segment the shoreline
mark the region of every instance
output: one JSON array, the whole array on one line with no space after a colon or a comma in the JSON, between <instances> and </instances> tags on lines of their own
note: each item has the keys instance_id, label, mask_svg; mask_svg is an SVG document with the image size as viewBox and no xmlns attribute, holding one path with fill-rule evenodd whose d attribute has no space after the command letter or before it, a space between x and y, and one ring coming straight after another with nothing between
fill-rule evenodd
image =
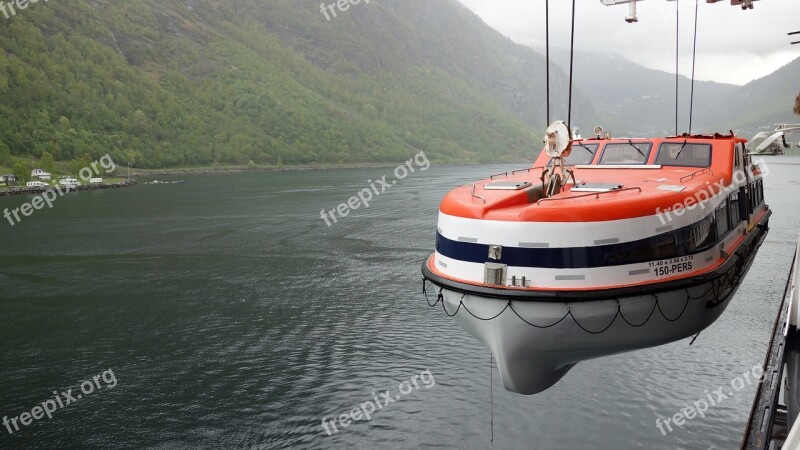
<instances>
[{"instance_id":1,"label":"shoreline","mask_svg":"<svg viewBox=\"0 0 800 450\"><path fill-rule=\"evenodd\" d=\"M181 168L147 169L131 169L130 176L184 175L222 174L229 173L260 172L295 172L304 171L327 170L395 167L398 164L388 163L360 163L337 165L317 165L279 166L259 166L255 167L239 166L213 167ZM118 166L118 171L114 174L121 177L127 175L126 168Z\"/></svg>"},{"instance_id":2,"label":"shoreline","mask_svg":"<svg viewBox=\"0 0 800 450\"><path fill-rule=\"evenodd\" d=\"M114 183L92 184L79 186L70 188L68 192L90 191L99 190L124 188L138 184L135 180L125 180L125 181ZM21 195L36 195L41 194L50 190L57 190L57 187L51 186L46 188L40 187L15 187L3 189L0 189L0 197L7 197ZM62 191L66 189L61 186Z\"/></svg>"}]
</instances>

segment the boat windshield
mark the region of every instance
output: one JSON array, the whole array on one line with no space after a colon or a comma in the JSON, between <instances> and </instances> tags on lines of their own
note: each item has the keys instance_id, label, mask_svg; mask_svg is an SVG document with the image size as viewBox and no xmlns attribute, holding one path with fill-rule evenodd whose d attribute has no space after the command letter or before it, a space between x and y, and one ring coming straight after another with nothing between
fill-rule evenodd
<instances>
[{"instance_id":1,"label":"boat windshield","mask_svg":"<svg viewBox=\"0 0 800 450\"><path fill-rule=\"evenodd\" d=\"M570 153L564 160L564 166L586 165L591 164L599 146L598 144L585 144L578 142L573 142ZM548 162L548 167L552 167L552 159Z\"/></svg>"},{"instance_id":2,"label":"boat windshield","mask_svg":"<svg viewBox=\"0 0 800 450\"><path fill-rule=\"evenodd\" d=\"M639 165L646 164L652 147L652 143L646 142L634 142L630 141L625 143L619 143L607 144L604 149L600 159L599 164L604 165Z\"/></svg>"},{"instance_id":3,"label":"boat windshield","mask_svg":"<svg viewBox=\"0 0 800 450\"><path fill-rule=\"evenodd\" d=\"M711 144L683 143L662 143L659 148L655 164L665 166L709 167L711 163Z\"/></svg>"}]
</instances>

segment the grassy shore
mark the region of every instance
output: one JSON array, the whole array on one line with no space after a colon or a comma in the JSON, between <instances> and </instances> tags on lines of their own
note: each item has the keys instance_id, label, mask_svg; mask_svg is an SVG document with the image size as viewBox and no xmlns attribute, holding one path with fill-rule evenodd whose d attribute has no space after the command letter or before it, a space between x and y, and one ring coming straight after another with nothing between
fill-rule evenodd
<instances>
[{"instance_id":1,"label":"grassy shore","mask_svg":"<svg viewBox=\"0 0 800 450\"><path fill-rule=\"evenodd\" d=\"M251 172L284 172L318 170L347 169L370 168L379 168L394 167L402 163L367 163L333 164L293 165L274 166L272 165L222 165L198 167L173 167L158 169L152 169L130 168L131 177L138 176L172 175L189 174L217 174ZM127 167L118 166L115 176L127 177Z\"/></svg>"},{"instance_id":2,"label":"grassy shore","mask_svg":"<svg viewBox=\"0 0 800 450\"><path fill-rule=\"evenodd\" d=\"M0 196L19 195L26 195L39 193L49 189L58 189L58 180L50 180L48 187L40 187L36 188L23 185L11 186L0 184ZM125 185L135 184L135 182L128 182L128 178L116 177L104 177L103 182L94 184L84 183L77 188L71 188L76 191L115 188Z\"/></svg>"}]
</instances>

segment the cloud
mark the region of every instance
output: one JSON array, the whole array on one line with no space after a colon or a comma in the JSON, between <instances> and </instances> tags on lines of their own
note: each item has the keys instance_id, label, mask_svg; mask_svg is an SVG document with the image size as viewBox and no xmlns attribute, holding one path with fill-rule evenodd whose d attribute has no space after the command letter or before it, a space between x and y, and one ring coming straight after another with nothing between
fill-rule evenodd
<instances>
[{"instance_id":1,"label":"cloud","mask_svg":"<svg viewBox=\"0 0 800 450\"><path fill-rule=\"evenodd\" d=\"M697 79L738 84L743 84L771 73L800 56L800 46L791 47L788 32L800 30L800 2L796 0L763 0L756 2L753 10L744 11L725 2L710 4L700 0L697 53ZM620 54L630 60L651 68L674 72L676 32L675 28L676 2L661 0L646 0L639 3L639 24L626 24L624 19L628 12L627 5L606 7L598 0L579 0L577 4L575 45L578 50ZM459 0L481 17L486 23L520 44L543 49L545 44L545 0ZM551 0L551 48L564 49L569 47L571 12L571 1ZM681 73L688 76L691 72L692 39L695 1L680 0L681 37Z\"/></svg>"}]
</instances>

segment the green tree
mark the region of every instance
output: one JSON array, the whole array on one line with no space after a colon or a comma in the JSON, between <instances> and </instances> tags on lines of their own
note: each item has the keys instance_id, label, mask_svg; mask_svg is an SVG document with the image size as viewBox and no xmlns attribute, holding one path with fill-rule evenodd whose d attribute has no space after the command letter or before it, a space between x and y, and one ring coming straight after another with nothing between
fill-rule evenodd
<instances>
[{"instance_id":1,"label":"green tree","mask_svg":"<svg viewBox=\"0 0 800 450\"><path fill-rule=\"evenodd\" d=\"M92 162L92 158L88 155L84 155L74 159L69 162L68 166L71 174L77 175L82 168L89 167Z\"/></svg>"},{"instance_id":2,"label":"green tree","mask_svg":"<svg viewBox=\"0 0 800 450\"><path fill-rule=\"evenodd\" d=\"M39 162L40 168L47 172L51 173L55 172L55 163L53 155L46 151L42 155Z\"/></svg>"},{"instance_id":3,"label":"green tree","mask_svg":"<svg viewBox=\"0 0 800 450\"><path fill-rule=\"evenodd\" d=\"M4 142L0 142L0 166L8 166L8 165L10 161L11 154L10 149Z\"/></svg>"},{"instance_id":4,"label":"green tree","mask_svg":"<svg viewBox=\"0 0 800 450\"><path fill-rule=\"evenodd\" d=\"M19 160L13 167L13 172L17 180L17 184L24 184L29 181L31 176L31 172L28 163L23 160Z\"/></svg>"}]
</instances>

